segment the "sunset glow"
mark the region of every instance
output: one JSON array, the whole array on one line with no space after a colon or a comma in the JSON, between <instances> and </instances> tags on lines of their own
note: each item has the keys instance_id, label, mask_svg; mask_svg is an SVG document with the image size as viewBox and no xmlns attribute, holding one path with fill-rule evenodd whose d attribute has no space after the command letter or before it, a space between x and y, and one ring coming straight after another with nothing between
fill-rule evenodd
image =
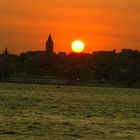
<instances>
[{"instance_id":1,"label":"sunset glow","mask_svg":"<svg viewBox=\"0 0 140 140\"><path fill-rule=\"evenodd\" d=\"M86 42L86 47L84 52L92 53L93 51L104 50L112 50L114 49L119 50L123 48L134 49L140 49L140 0L128 0L124 1L120 0L115 0L111 1L107 0L100 0L96 1L90 0L44 0L40 1L30 0L0 0L0 52L4 50L6 45L10 52L18 53L26 51L44 50L44 44L47 38L49 33L51 33L55 44L54 48L55 52L66 51L68 54L71 50L71 40L77 37Z\"/></svg>"},{"instance_id":2,"label":"sunset glow","mask_svg":"<svg viewBox=\"0 0 140 140\"><path fill-rule=\"evenodd\" d=\"M71 47L74 52L78 52L79 53L83 51L84 49L84 43L81 41L78 40L73 42L72 43Z\"/></svg>"}]
</instances>

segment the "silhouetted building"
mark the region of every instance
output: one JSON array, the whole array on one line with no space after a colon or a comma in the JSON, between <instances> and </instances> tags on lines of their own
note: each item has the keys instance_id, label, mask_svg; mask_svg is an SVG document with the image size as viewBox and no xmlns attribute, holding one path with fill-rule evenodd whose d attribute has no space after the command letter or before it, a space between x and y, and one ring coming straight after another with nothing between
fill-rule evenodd
<instances>
[{"instance_id":1,"label":"silhouetted building","mask_svg":"<svg viewBox=\"0 0 140 140\"><path fill-rule=\"evenodd\" d=\"M9 53L7 48L6 47L3 53L4 55L8 55Z\"/></svg>"},{"instance_id":2,"label":"silhouetted building","mask_svg":"<svg viewBox=\"0 0 140 140\"><path fill-rule=\"evenodd\" d=\"M46 50L47 54L53 54L54 43L52 39L51 35L50 33L47 41L46 44Z\"/></svg>"}]
</instances>

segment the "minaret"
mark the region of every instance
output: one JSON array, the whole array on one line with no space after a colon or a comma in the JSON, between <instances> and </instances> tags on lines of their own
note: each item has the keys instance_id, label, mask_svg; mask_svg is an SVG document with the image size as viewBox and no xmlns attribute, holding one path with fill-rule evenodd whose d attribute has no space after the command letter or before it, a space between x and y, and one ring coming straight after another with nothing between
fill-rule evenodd
<instances>
[{"instance_id":1,"label":"minaret","mask_svg":"<svg viewBox=\"0 0 140 140\"><path fill-rule=\"evenodd\" d=\"M49 54L53 54L53 51L54 43L52 39L51 35L50 33L47 41L46 44L46 53Z\"/></svg>"}]
</instances>

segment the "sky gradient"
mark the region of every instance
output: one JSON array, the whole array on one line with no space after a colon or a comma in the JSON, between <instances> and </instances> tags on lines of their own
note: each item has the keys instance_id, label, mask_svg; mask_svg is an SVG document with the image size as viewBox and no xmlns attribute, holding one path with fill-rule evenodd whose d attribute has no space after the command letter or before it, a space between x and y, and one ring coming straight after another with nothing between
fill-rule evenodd
<instances>
[{"instance_id":1,"label":"sky gradient","mask_svg":"<svg viewBox=\"0 0 140 140\"><path fill-rule=\"evenodd\" d=\"M84 42L86 47L84 51L89 53L100 50L111 50L115 49L119 51L119 50L123 48L140 49L140 0L100 0L96 1L92 0L32 0L0 0L0 52L2 52L6 45L10 52L17 53L23 52L31 50L44 50L45 41L47 40L49 33L51 33L55 44L54 50L57 52L63 51L70 52L71 50L70 46L72 41L79 39Z\"/></svg>"}]
</instances>

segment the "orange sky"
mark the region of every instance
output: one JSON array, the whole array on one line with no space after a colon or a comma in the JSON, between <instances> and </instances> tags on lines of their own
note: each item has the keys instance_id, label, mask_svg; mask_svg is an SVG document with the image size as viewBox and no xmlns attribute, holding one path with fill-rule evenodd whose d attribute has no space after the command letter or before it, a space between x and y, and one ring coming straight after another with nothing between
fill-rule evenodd
<instances>
[{"instance_id":1,"label":"orange sky","mask_svg":"<svg viewBox=\"0 0 140 140\"><path fill-rule=\"evenodd\" d=\"M32 50L44 50L44 44L47 38L49 33L51 33L53 37L55 44L55 52L64 51L69 52L71 51L70 46L72 41L76 39L80 39L84 41L86 46L85 52L91 52L99 50L111 50L115 49L119 50L122 48L140 49L140 0L96 0L98 1L90 0L0 0L0 53L7 46L10 52L17 53Z\"/></svg>"}]
</instances>

